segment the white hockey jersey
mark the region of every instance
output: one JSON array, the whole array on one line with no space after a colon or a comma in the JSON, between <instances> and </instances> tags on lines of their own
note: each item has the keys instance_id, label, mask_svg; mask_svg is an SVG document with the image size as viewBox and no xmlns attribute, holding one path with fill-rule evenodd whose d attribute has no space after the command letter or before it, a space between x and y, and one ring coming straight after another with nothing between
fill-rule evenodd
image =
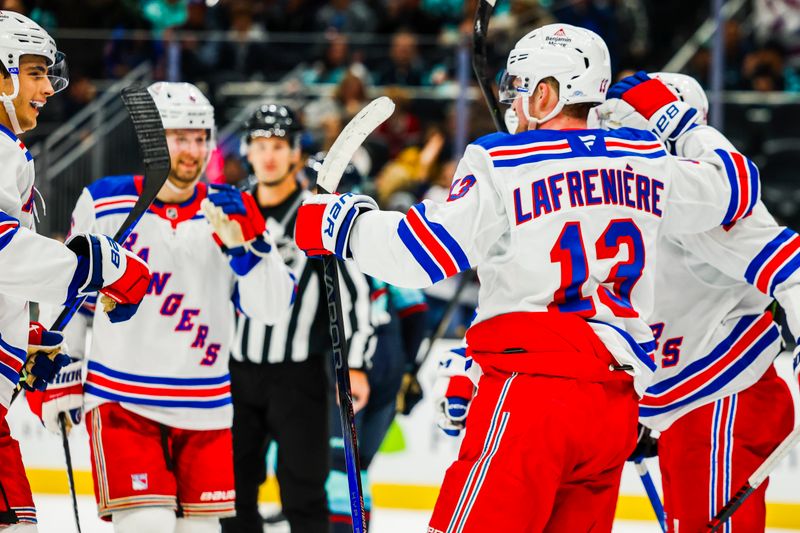
<instances>
[{"instance_id":1,"label":"white hockey jersey","mask_svg":"<svg viewBox=\"0 0 800 533\"><path fill-rule=\"evenodd\" d=\"M27 356L28 335L30 318L28 301L35 301L59 305L75 294L76 287L72 280L77 264L76 256L60 242L36 234L34 218L34 165L32 155L13 132L0 125L0 237L0 406L7 408L14 389L19 381L19 372Z\"/></svg>"},{"instance_id":2,"label":"white hockey jersey","mask_svg":"<svg viewBox=\"0 0 800 533\"><path fill-rule=\"evenodd\" d=\"M290 311L296 284L273 244L269 254L240 275L235 274L226 257L212 238L212 230L198 209L207 192L207 185L199 183L192 198L180 205L155 202L139 222L125 246L148 262L154 279L135 316L124 323L112 324L101 310L94 311L92 338L84 386L86 410L107 402L117 402L130 411L172 427L197 430L227 428L233 423L228 368L229 350L234 328L234 303L243 313L271 324ZM73 231L103 232L113 234L130 211L140 192L143 180L142 176L124 176L101 179L83 190L73 213ZM75 349L83 344L83 325L69 324L66 334L74 356L82 356ZM73 321L87 320L77 316Z\"/></svg>"},{"instance_id":3,"label":"white hockey jersey","mask_svg":"<svg viewBox=\"0 0 800 533\"><path fill-rule=\"evenodd\" d=\"M792 230L778 226L760 201L752 215L727 228L717 228L707 233L664 238L658 247L663 267L657 271L655 311L649 318L657 343L658 370L640 405L641 423L662 432L684 414L698 407L743 390L756 382L770 366L782 347L780 330L767 309L775 297L786 311L790 329L796 336L800 330L800 317L796 314L800 308L800 237Z\"/></svg>"},{"instance_id":4,"label":"white hockey jersey","mask_svg":"<svg viewBox=\"0 0 800 533\"><path fill-rule=\"evenodd\" d=\"M621 129L613 131L593 130L537 130L514 135L494 133L471 144L459 164L447 201L441 204L425 201L412 207L407 214L372 211L358 217L352 230L351 249L361 271L397 286L424 287L476 265L481 284L476 323L501 314L522 311L554 311L578 314L586 319L620 364L632 366L637 392L643 395L655 370L653 333L644 318L652 312L655 273L658 256L655 244L659 235L698 232L735 221L748 213L759 199L758 177L727 166L728 155L708 149L691 160L669 156L654 134L641 130ZM683 137L701 139L696 147L719 146L725 138L710 127L697 127Z\"/></svg>"}]
</instances>

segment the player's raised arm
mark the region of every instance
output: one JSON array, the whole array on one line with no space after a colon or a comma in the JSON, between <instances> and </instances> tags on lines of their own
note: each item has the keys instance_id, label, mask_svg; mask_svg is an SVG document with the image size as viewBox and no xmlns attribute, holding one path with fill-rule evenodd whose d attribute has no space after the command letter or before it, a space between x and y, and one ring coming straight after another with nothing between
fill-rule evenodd
<instances>
[{"instance_id":1,"label":"player's raised arm","mask_svg":"<svg viewBox=\"0 0 800 533\"><path fill-rule=\"evenodd\" d=\"M405 214L380 211L372 199L363 195L318 195L308 200L298 213L297 241L300 248L312 255L334 254L343 259L354 259L362 272L400 287L426 287L471 268L493 248L498 250L505 244L497 241L508 227L508 220L493 184L488 156L481 147L470 144L456 171L447 201L440 204L427 200L415 205Z\"/></svg>"},{"instance_id":2,"label":"player's raised arm","mask_svg":"<svg viewBox=\"0 0 800 533\"><path fill-rule=\"evenodd\" d=\"M606 111L605 122L610 124L645 126L678 157L665 159L671 174L675 176L668 192L670 208L666 211L662 230L665 234L702 232L720 225L730 224L750 214L761 195L757 169L753 162L735 150L726 138L714 128L697 124L701 114L694 107L678 99L664 82L643 72L639 72L620 81L609 89L608 100L595 113L601 115Z\"/></svg>"}]
</instances>

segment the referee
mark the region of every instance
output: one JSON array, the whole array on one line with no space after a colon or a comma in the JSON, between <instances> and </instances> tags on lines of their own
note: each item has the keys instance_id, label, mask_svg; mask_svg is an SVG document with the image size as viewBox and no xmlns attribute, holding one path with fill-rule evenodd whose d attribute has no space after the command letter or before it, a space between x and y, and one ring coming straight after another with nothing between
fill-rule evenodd
<instances>
[{"instance_id":1,"label":"referee","mask_svg":"<svg viewBox=\"0 0 800 533\"><path fill-rule=\"evenodd\" d=\"M223 533L263 533L263 521L258 510L258 488L266 479L266 452L271 440L278 444L277 472L282 508L293 533L329 533L329 522L325 483L330 468L328 374L331 347L324 285L319 261L309 261L294 244L294 225L297 208L310 193L302 188L295 177L300 163L299 139L302 128L293 112L283 105L266 104L259 107L245 124L244 148L257 180L251 190L267 222L267 226L284 259L295 275L298 288L292 311L272 327L238 314L235 340L232 347L230 367L234 414L233 429L234 466L237 517L223 520ZM367 278L352 264L342 264L340 281L345 327L349 340L350 376L355 408L359 409L368 400L369 388L365 370L374 347L370 315L370 290Z\"/></svg>"}]
</instances>

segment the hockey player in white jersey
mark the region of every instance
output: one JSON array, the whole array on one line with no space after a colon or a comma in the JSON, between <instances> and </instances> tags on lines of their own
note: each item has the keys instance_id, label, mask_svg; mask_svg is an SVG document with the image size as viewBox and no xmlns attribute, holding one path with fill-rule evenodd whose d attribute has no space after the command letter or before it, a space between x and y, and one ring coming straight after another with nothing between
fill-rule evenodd
<instances>
[{"instance_id":1,"label":"hockey player in white jersey","mask_svg":"<svg viewBox=\"0 0 800 533\"><path fill-rule=\"evenodd\" d=\"M124 246L150 262L154 277L136 317L121 327L112 328L102 313L94 312L84 394L98 512L103 519L111 520L117 533L199 533L219 531L219 518L234 514L234 489L231 435L232 414L228 360L234 325L233 304L248 315L270 324L289 312L296 285L275 247L252 197L229 186L213 186L198 182L212 148L215 126L212 106L198 89L191 84L158 82L149 87L165 126L171 159L170 176L152 205ZM73 231L115 228L130 210L143 179L139 175L102 178L83 190L73 213ZM79 356L89 318L84 315L65 331ZM75 393L69 409L81 408L81 396Z\"/></svg>"},{"instance_id":2,"label":"hockey player in white jersey","mask_svg":"<svg viewBox=\"0 0 800 533\"><path fill-rule=\"evenodd\" d=\"M653 334L643 317L651 313L658 235L707 230L745 216L758 199L758 180L740 179L710 147L725 139L711 128L697 128L682 135L693 123L697 114L656 81L623 88L624 96L647 103L645 114L654 132L639 130L585 130L589 108L604 101L611 74L607 47L594 32L562 24L543 26L523 37L509 55L500 99L511 101L526 131L515 135L493 133L471 144L460 162L446 203L421 202L404 215L379 211L372 200L360 195L318 196L304 205L298 218L297 245L311 254L335 253L340 258L355 261L364 272L395 285L423 287L475 266L481 281L477 317L467 334L468 354L481 365L480 392L472 402L458 459L448 470L429 525L428 532L527 531L610 531L623 463L634 447L638 397L648 387L655 369ZM669 156L661 142L676 138L681 141L701 137L693 161ZM737 208L728 214L729 201Z\"/></svg>"},{"instance_id":3,"label":"hockey player in white jersey","mask_svg":"<svg viewBox=\"0 0 800 533\"><path fill-rule=\"evenodd\" d=\"M9 403L24 366L27 373L26 388L42 390L71 359L61 352L63 339L60 333L49 332L37 323L30 323L29 301L61 305L80 295L99 290L111 296L121 305L114 315L131 310L142 298L150 279L147 266L132 254L122 250L104 235L74 235L67 245L35 234L34 165L32 155L17 136L36 127L39 111L55 93L67 86L65 63L52 38L38 25L26 17L14 12L0 10L0 172L0 495L0 528L4 531L36 531L36 512L20 455L18 443L12 438L5 418ZM44 349L49 357L38 352Z\"/></svg>"},{"instance_id":4,"label":"hockey player in white jersey","mask_svg":"<svg viewBox=\"0 0 800 533\"><path fill-rule=\"evenodd\" d=\"M669 531L701 531L738 489L793 428L793 408L790 392L772 365L782 346L780 331L772 316L773 297L785 308L791 332L800 335L800 237L792 230L778 226L760 201L751 215L730 226L718 227L704 234L663 237L658 244L659 259L654 310L649 318L655 337L657 371L640 404L641 423L660 432L658 451ZM764 532L766 482L735 512L724 531ZM692 78L681 74L657 73L651 76L663 80L679 98L698 109L703 125L709 106L703 88ZM642 126L646 121L624 100L614 99L595 109L602 127ZM728 142L718 146L719 153L732 168L750 165ZM675 147L686 149L693 140Z\"/></svg>"}]
</instances>

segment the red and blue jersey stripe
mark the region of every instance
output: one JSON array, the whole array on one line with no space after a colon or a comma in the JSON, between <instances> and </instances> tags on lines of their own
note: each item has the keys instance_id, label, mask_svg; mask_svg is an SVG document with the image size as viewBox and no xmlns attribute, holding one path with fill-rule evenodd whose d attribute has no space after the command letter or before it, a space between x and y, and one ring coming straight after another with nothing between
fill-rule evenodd
<instances>
[{"instance_id":1,"label":"red and blue jersey stripe","mask_svg":"<svg viewBox=\"0 0 800 533\"><path fill-rule=\"evenodd\" d=\"M129 214L140 195L135 184L133 175L118 176L107 177L90 184L87 188L94 202L95 218L99 219L106 216L117 214Z\"/></svg>"},{"instance_id":2,"label":"red and blue jersey stripe","mask_svg":"<svg viewBox=\"0 0 800 533\"><path fill-rule=\"evenodd\" d=\"M748 159L738 152L730 152L720 149L714 151L722 161L731 187L731 196L725 216L722 222L723 225L730 224L750 214L759 199L760 190L759 173L757 167Z\"/></svg>"},{"instance_id":3,"label":"red and blue jersey stripe","mask_svg":"<svg viewBox=\"0 0 800 533\"><path fill-rule=\"evenodd\" d=\"M89 361L87 379L84 387L85 393L107 400L160 407L209 409L221 407L231 403L229 374L206 378L185 378L154 376L147 376L118 371L94 361Z\"/></svg>"},{"instance_id":4,"label":"red and blue jersey stripe","mask_svg":"<svg viewBox=\"0 0 800 533\"><path fill-rule=\"evenodd\" d=\"M633 139L625 138L608 137L604 138L606 151L610 157L642 157L650 159L663 157L667 155L665 148L660 142L654 139Z\"/></svg>"},{"instance_id":5,"label":"red and blue jersey stripe","mask_svg":"<svg viewBox=\"0 0 800 533\"><path fill-rule=\"evenodd\" d=\"M34 205L36 190L34 187L32 187L28 198L21 208L22 212L27 213L32 213L34 209Z\"/></svg>"},{"instance_id":6,"label":"red and blue jersey stripe","mask_svg":"<svg viewBox=\"0 0 800 533\"><path fill-rule=\"evenodd\" d=\"M427 217L424 203L420 203L413 206L399 223L397 232L402 242L426 272L433 283L471 268L468 258L457 242L442 225L431 221Z\"/></svg>"},{"instance_id":7,"label":"red and blue jersey stripe","mask_svg":"<svg viewBox=\"0 0 800 533\"><path fill-rule=\"evenodd\" d=\"M677 374L651 385L640 402L640 417L654 417L713 396L742 374L759 356L766 355L774 357L780 349L780 332L769 311L761 315L751 315L743 317L736 323L728 336L719 343L709 354L690 363Z\"/></svg>"},{"instance_id":8,"label":"red and blue jersey stripe","mask_svg":"<svg viewBox=\"0 0 800 533\"><path fill-rule=\"evenodd\" d=\"M768 243L764 247L749 264L745 272L745 280L763 293L772 296L777 285L785 281L800 268L800 235L787 228Z\"/></svg>"},{"instance_id":9,"label":"red and blue jersey stripe","mask_svg":"<svg viewBox=\"0 0 800 533\"><path fill-rule=\"evenodd\" d=\"M0 375L9 381L15 386L19 383L19 374L26 359L27 355L26 350L15 347L4 341L0 335Z\"/></svg>"},{"instance_id":10,"label":"red and blue jersey stripe","mask_svg":"<svg viewBox=\"0 0 800 533\"><path fill-rule=\"evenodd\" d=\"M0 251L2 251L11 241L19 229L20 224L18 220L0 211Z\"/></svg>"}]
</instances>

